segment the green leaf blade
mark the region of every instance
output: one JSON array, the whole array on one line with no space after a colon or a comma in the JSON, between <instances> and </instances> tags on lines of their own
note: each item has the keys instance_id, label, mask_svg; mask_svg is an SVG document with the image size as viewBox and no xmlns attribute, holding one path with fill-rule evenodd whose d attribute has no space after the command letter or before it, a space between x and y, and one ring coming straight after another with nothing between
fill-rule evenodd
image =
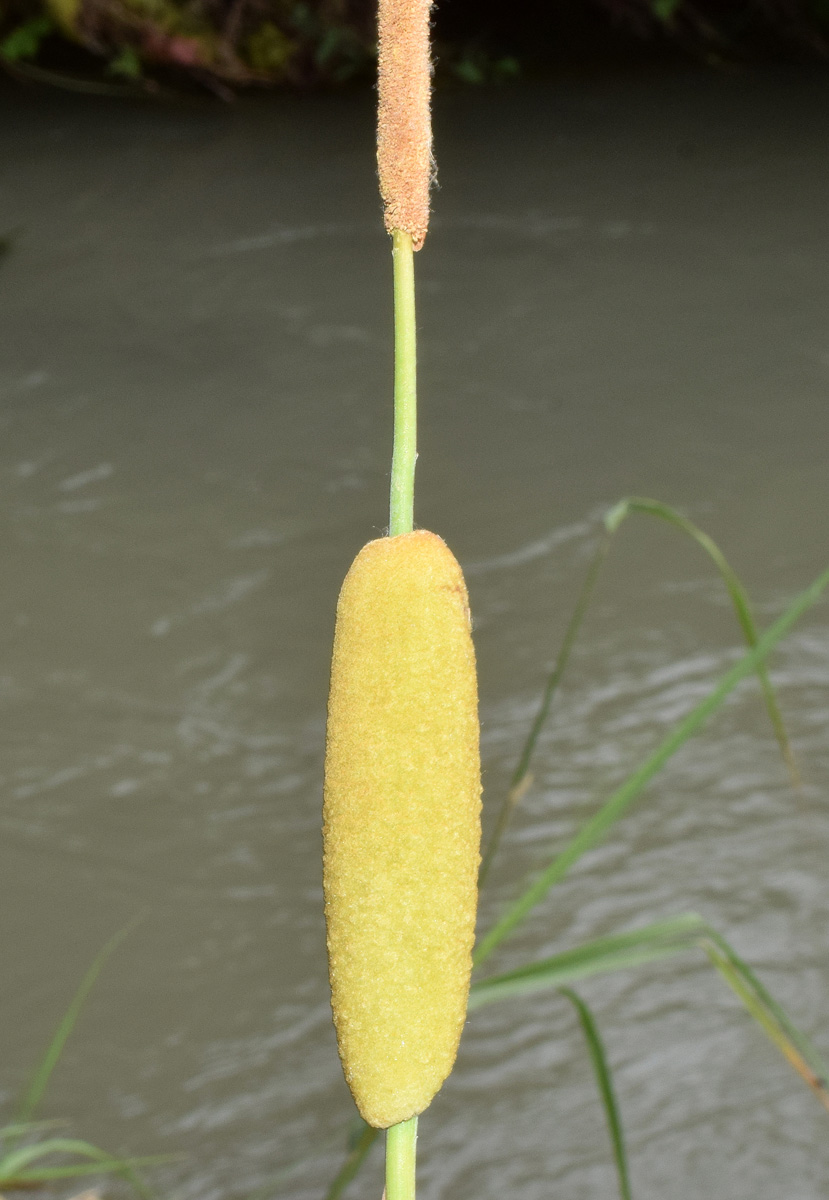
<instances>
[{"instance_id":1,"label":"green leaf blade","mask_svg":"<svg viewBox=\"0 0 829 1200\"><path fill-rule=\"evenodd\" d=\"M712 538L695 524L672 507L658 501L642 497L630 497L624 503L628 512L654 516L683 532L699 545L715 565L724 583L746 642L750 648L756 646L759 638L748 595L738 576ZM788 735L770 679L764 663L759 662L756 669L770 721L794 786L799 788L801 780Z\"/></svg>"},{"instance_id":2,"label":"green leaf blade","mask_svg":"<svg viewBox=\"0 0 829 1200\"><path fill-rule=\"evenodd\" d=\"M344 1162L325 1195L325 1200L339 1200L345 1190L359 1172L379 1134L379 1130L363 1122L363 1127L350 1146Z\"/></svg>"},{"instance_id":3,"label":"green leaf blade","mask_svg":"<svg viewBox=\"0 0 829 1200\"><path fill-rule=\"evenodd\" d=\"M569 988L560 988L561 992L575 1007L582 1027L600 1094L611 1140L618 1179L620 1200L632 1200L626 1149L620 1113L611 1072L603 1042L593 1015L585 1002Z\"/></svg>"},{"instance_id":4,"label":"green leaf blade","mask_svg":"<svg viewBox=\"0 0 829 1200\"><path fill-rule=\"evenodd\" d=\"M537 991L557 988L599 974L634 968L697 947L699 937L708 927L701 917L692 912L671 919L654 923L642 929L597 939L537 962L474 983L470 991L469 1009L474 1010L501 999L510 999Z\"/></svg>"},{"instance_id":5,"label":"green leaf blade","mask_svg":"<svg viewBox=\"0 0 829 1200\"><path fill-rule=\"evenodd\" d=\"M25 1125L30 1122L43 1096L50 1078L60 1058L66 1042L75 1026L88 996L107 960L142 918L135 919L111 938L100 951L85 974L32 1077L15 1115L15 1123Z\"/></svg>"},{"instance_id":6,"label":"green leaf blade","mask_svg":"<svg viewBox=\"0 0 829 1200\"><path fill-rule=\"evenodd\" d=\"M817 601L829 583L828 569L793 600L784 612L762 636L755 647L722 676L711 692L680 721L643 764L633 772L600 809L581 829L550 865L522 894L483 938L475 951L474 961L478 966L509 935L585 853L603 839L609 830L623 815L658 771L711 716L740 682L755 670L804 612Z\"/></svg>"}]
</instances>

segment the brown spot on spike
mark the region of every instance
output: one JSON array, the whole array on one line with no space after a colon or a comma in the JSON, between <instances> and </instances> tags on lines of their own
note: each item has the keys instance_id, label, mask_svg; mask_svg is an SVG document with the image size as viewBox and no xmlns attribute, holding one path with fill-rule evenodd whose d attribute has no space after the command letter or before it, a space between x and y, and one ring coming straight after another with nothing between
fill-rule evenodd
<instances>
[{"instance_id":1,"label":"brown spot on spike","mask_svg":"<svg viewBox=\"0 0 829 1200\"><path fill-rule=\"evenodd\" d=\"M429 21L432 0L379 0L378 29L378 115L377 152L381 195L383 200L385 226L390 234L395 229L410 233L415 251L421 248L426 235L429 216L429 192L433 171L430 107L431 91L431 67L429 41Z\"/></svg>"}]
</instances>

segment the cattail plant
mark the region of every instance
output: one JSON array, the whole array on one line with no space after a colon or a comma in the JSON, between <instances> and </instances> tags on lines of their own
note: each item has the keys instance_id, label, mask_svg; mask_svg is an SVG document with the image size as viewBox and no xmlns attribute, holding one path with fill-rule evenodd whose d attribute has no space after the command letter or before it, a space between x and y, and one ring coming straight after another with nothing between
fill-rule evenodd
<instances>
[{"instance_id":1,"label":"cattail plant","mask_svg":"<svg viewBox=\"0 0 829 1200\"><path fill-rule=\"evenodd\" d=\"M475 667L466 590L459 566L440 537L412 525L416 446L416 358L413 254L426 239L431 176L429 0L380 0L378 162L385 223L393 244L395 327L394 433L389 534L363 547L345 578L337 610L327 733L324 820L324 882L333 1014L344 1072L361 1115L373 1130L386 1129L386 1200L414 1200L417 1121L452 1069L468 1005L480 856L480 768ZM477 945L475 964L480 966L590 849L601 843L662 767L750 673L757 672L783 756L796 779L789 743L764 665L765 658L794 622L829 586L829 568L760 636L743 587L711 538L670 506L632 496L612 508L520 758L487 854L490 861L512 811L530 782L530 763L613 534L629 513L639 512L666 521L694 540L714 560L730 596L750 651L686 714L513 901ZM778 1049L829 1109L828 1071L819 1055L722 935L696 914L689 913L568 949L474 984L471 1007L554 987L574 1006L586 1038L606 1117L622 1200L631 1196L624 1136L607 1057L591 1009L568 985L602 972L630 968L690 949L701 950ZM371 1135L352 1151L328 1194L338 1197L371 1146Z\"/></svg>"},{"instance_id":2,"label":"cattail plant","mask_svg":"<svg viewBox=\"0 0 829 1200\"><path fill-rule=\"evenodd\" d=\"M333 1014L344 1073L361 1115L372 1127L387 1129L386 1200L414 1200L416 1123L452 1069L467 1008L476 912L480 833L480 766L476 676L467 594L460 567L440 537L412 527L416 449L416 353L413 252L422 246L427 231L432 170L430 107L429 0L379 0L378 167L386 226L393 243L395 327L394 435L389 534L363 547L346 576L338 603L328 712L324 813L324 885Z\"/></svg>"}]
</instances>

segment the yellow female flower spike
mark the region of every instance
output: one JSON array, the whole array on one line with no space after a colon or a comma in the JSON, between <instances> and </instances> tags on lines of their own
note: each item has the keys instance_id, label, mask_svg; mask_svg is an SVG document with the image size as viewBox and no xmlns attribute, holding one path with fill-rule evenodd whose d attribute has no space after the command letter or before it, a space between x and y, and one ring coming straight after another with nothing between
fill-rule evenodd
<instances>
[{"instance_id":1,"label":"yellow female flower spike","mask_svg":"<svg viewBox=\"0 0 829 1200\"><path fill-rule=\"evenodd\" d=\"M480 766L476 676L467 594L460 567L443 541L434 533L419 531L369 542L358 554L344 582L338 603L328 715L324 815L324 884L333 1014L344 1073L360 1112L369 1125L385 1129L426 1109L452 1068L466 1012L476 911L480 836Z\"/></svg>"}]
</instances>

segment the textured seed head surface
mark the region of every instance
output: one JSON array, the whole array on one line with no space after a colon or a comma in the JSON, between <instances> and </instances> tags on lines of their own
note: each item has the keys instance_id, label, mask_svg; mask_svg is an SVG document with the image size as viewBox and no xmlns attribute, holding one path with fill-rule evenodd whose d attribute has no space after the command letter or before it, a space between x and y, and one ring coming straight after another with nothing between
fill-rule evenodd
<instances>
[{"instance_id":1,"label":"textured seed head surface","mask_svg":"<svg viewBox=\"0 0 829 1200\"><path fill-rule=\"evenodd\" d=\"M333 1013L344 1072L360 1112L369 1124L383 1129L423 1111L452 1069L466 1012L476 911L480 836L480 766L476 676L467 595L460 567L440 537L425 530L371 542L360 551L344 582L338 604L328 716L324 813L324 883Z\"/></svg>"},{"instance_id":2,"label":"textured seed head surface","mask_svg":"<svg viewBox=\"0 0 829 1200\"><path fill-rule=\"evenodd\" d=\"M420 249L426 236L429 218L429 194L433 171L431 123L431 73L429 26L432 0L378 0L378 107L377 156L381 195L383 200L385 227L390 234L397 228L412 235L414 250Z\"/></svg>"}]
</instances>

